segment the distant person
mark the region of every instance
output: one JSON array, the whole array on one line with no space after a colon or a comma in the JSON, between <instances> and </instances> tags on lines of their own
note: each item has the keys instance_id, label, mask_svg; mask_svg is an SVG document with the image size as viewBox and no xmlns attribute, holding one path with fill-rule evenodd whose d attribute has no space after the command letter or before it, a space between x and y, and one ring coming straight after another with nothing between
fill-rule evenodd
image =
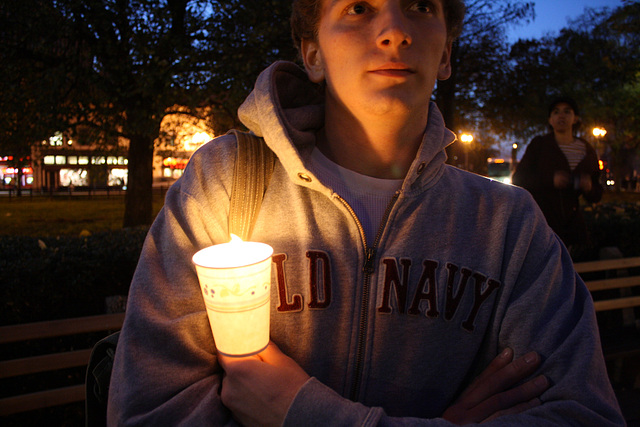
<instances>
[{"instance_id":1,"label":"distant person","mask_svg":"<svg viewBox=\"0 0 640 427\"><path fill-rule=\"evenodd\" d=\"M513 183L526 189L531 193L543 212L549 225L569 248L588 243L588 231L580 207L580 195L589 203L599 203L604 189L599 182L600 173L597 154L592 146L584 140L575 135L580 123L579 108L575 100L569 97L559 97L550 104L548 112L548 122L552 131L545 135L535 137L529 144L513 176Z\"/></svg>"}]
</instances>

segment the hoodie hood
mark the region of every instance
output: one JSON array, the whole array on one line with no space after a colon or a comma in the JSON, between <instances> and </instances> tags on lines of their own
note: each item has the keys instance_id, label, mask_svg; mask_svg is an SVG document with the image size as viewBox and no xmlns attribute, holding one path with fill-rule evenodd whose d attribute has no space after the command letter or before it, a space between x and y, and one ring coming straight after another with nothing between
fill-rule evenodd
<instances>
[{"instance_id":1,"label":"hoodie hood","mask_svg":"<svg viewBox=\"0 0 640 427\"><path fill-rule=\"evenodd\" d=\"M280 61L274 63L260 74L256 82L254 89L239 109L238 113L241 121L250 131L264 138L268 146L274 151L292 179L300 173L313 174L308 170L307 163L316 142L316 132L324 126L324 92L321 86L311 82L303 69L291 62ZM436 105L432 102L429 108L428 122L423 140L415 160L409 169L402 191L412 191L419 181L421 187L430 183L440 175L447 157L444 149L455 140L455 135L444 127L444 121Z\"/></svg>"}]
</instances>

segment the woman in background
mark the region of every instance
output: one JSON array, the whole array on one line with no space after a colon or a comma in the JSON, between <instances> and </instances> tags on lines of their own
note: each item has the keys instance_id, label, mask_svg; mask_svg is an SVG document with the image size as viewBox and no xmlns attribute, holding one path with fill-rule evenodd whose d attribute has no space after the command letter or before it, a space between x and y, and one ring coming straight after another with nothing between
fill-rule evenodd
<instances>
[{"instance_id":1,"label":"woman in background","mask_svg":"<svg viewBox=\"0 0 640 427\"><path fill-rule=\"evenodd\" d=\"M535 137L528 146L513 176L513 183L526 189L532 194L545 216L548 223L568 247L588 243L588 232L579 207L579 198L581 194L588 203L597 203L602 197L603 189L599 182L598 158L593 146L575 135L580 123L578 104L570 97L562 97L554 100L549 107L548 122L553 132Z\"/></svg>"}]
</instances>

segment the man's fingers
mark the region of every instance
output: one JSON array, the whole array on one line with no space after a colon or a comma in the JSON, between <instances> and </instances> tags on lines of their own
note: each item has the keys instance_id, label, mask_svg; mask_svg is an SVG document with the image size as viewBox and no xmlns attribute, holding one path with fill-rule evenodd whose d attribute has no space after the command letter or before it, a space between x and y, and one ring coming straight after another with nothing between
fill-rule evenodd
<instances>
[{"instance_id":1,"label":"man's fingers","mask_svg":"<svg viewBox=\"0 0 640 427\"><path fill-rule=\"evenodd\" d=\"M494 358L487 368L477 377L473 381L465 390L458 400L470 395L478 386L486 381L486 380L511 362L513 358L513 350L509 348L505 348L499 355Z\"/></svg>"},{"instance_id":2,"label":"man's fingers","mask_svg":"<svg viewBox=\"0 0 640 427\"><path fill-rule=\"evenodd\" d=\"M495 370L488 372L488 375L481 375L482 381L472 388L465 397L469 408L474 407L492 396L500 395L500 393L511 388L515 384L525 379L534 373L541 361L539 355L535 352L530 352L495 371ZM500 360L497 361L496 366L501 365Z\"/></svg>"},{"instance_id":3,"label":"man's fingers","mask_svg":"<svg viewBox=\"0 0 640 427\"><path fill-rule=\"evenodd\" d=\"M256 355L261 360L266 363L273 364L277 364L282 361L283 358L287 358L287 356L282 353L276 344L271 341L270 340L268 346L261 352Z\"/></svg>"},{"instance_id":4,"label":"man's fingers","mask_svg":"<svg viewBox=\"0 0 640 427\"><path fill-rule=\"evenodd\" d=\"M226 371L235 368L236 366L240 366L245 364L251 361L261 361L262 359L257 355L237 357L235 356L229 356L219 353L216 355L221 367Z\"/></svg>"},{"instance_id":5,"label":"man's fingers","mask_svg":"<svg viewBox=\"0 0 640 427\"><path fill-rule=\"evenodd\" d=\"M541 375L519 386L497 394L479 405L473 410L480 414L485 415L488 417L498 413L504 414L504 411L511 411L508 413L517 413L522 412L522 407L529 408L527 405L533 404L539 402L538 397L549 387L549 383L546 377Z\"/></svg>"}]
</instances>

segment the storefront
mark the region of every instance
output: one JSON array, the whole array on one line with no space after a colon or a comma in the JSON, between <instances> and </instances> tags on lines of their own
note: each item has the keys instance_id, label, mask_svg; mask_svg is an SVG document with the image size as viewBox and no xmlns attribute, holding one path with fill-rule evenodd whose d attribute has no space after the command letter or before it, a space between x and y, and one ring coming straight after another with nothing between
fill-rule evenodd
<instances>
[{"instance_id":1,"label":"storefront","mask_svg":"<svg viewBox=\"0 0 640 427\"><path fill-rule=\"evenodd\" d=\"M20 181L20 188L31 188L33 183L33 169L29 166L24 166L20 167L15 165L11 156L0 157L0 188L5 189L12 189L17 187L18 181Z\"/></svg>"}]
</instances>

